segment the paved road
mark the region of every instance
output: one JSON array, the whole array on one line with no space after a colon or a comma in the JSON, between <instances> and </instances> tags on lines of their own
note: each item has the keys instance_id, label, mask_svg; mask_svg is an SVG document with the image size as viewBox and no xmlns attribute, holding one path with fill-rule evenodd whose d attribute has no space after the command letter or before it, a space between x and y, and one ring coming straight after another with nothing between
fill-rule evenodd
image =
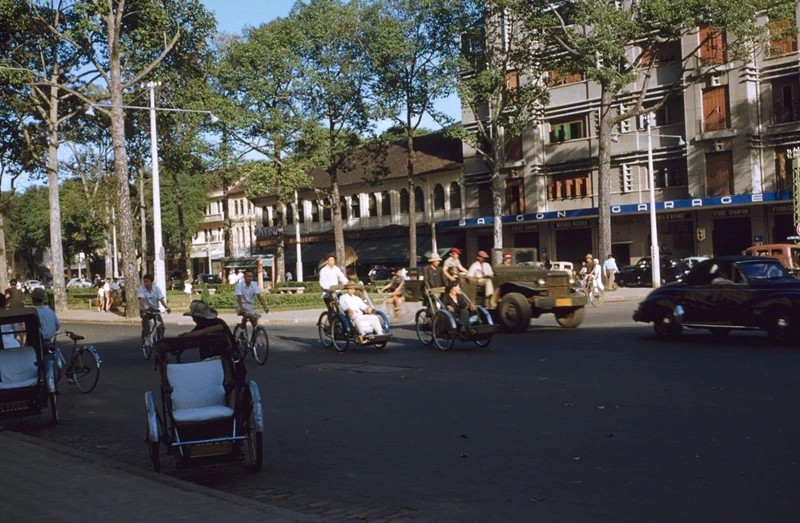
<instances>
[{"instance_id":1,"label":"paved road","mask_svg":"<svg viewBox=\"0 0 800 523\"><path fill-rule=\"evenodd\" d=\"M569 521L796 521L800 512L797 439L800 421L794 401L800 396L800 350L774 347L762 334L737 334L722 342L705 333L692 333L675 345L654 340L651 328L630 322L633 303L617 303L590 310L585 325L576 330L559 330L551 317L536 320L526 335L498 335L489 350L458 344L449 354L420 346L409 329L401 329L385 351L352 349L342 356L322 348L311 325L271 327L272 355L266 367L250 367L250 376L258 381L267 402L267 428L265 470L251 477L238 465L166 473L197 483L330 520ZM5 427L147 468L142 392L157 389L158 377L136 348L134 326L75 326L94 340L105 361L99 389L87 396L68 388L61 398L62 422L57 428L47 428L44 417Z\"/></svg>"}]
</instances>

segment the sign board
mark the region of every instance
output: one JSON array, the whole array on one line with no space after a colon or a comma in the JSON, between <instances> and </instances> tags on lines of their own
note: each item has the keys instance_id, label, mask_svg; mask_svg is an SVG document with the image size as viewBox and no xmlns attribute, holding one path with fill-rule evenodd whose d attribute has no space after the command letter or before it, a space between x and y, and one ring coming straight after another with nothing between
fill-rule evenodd
<instances>
[{"instance_id":1,"label":"sign board","mask_svg":"<svg viewBox=\"0 0 800 523\"><path fill-rule=\"evenodd\" d=\"M555 223L555 229L576 228L582 228L589 227L589 220L574 220L570 221L561 221Z\"/></svg>"},{"instance_id":2,"label":"sign board","mask_svg":"<svg viewBox=\"0 0 800 523\"><path fill-rule=\"evenodd\" d=\"M789 213L793 212L793 205L788 203L783 204L777 204L770 206L770 212L775 213Z\"/></svg>"},{"instance_id":3,"label":"sign board","mask_svg":"<svg viewBox=\"0 0 800 523\"><path fill-rule=\"evenodd\" d=\"M703 242L706 238L706 232L705 228L698 228L696 232L696 236L697 240Z\"/></svg>"},{"instance_id":4,"label":"sign board","mask_svg":"<svg viewBox=\"0 0 800 523\"><path fill-rule=\"evenodd\" d=\"M692 219L691 215L687 212L677 212L673 213L663 213L657 215L657 220L660 221L687 220L691 220Z\"/></svg>"},{"instance_id":5,"label":"sign board","mask_svg":"<svg viewBox=\"0 0 800 523\"><path fill-rule=\"evenodd\" d=\"M539 224L535 223L530 223L526 224L515 224L510 227L510 232L514 233L521 232L534 232L539 230Z\"/></svg>"},{"instance_id":6,"label":"sign board","mask_svg":"<svg viewBox=\"0 0 800 523\"><path fill-rule=\"evenodd\" d=\"M712 211L712 216L716 218L717 217L727 217L750 216L750 208L737 208L735 209L720 209Z\"/></svg>"}]
</instances>

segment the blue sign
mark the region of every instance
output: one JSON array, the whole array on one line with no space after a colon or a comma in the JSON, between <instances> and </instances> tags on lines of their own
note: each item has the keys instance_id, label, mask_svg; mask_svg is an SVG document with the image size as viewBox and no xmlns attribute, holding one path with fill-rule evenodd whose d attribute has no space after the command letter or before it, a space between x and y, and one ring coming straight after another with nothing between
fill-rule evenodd
<instances>
[{"instance_id":1,"label":"blue sign","mask_svg":"<svg viewBox=\"0 0 800 523\"><path fill-rule=\"evenodd\" d=\"M689 199L656 202L656 211L669 211L677 209L699 209L713 207L719 207L791 200L791 193L787 191L781 192L771 192ZM598 216L598 208L577 209L515 215L507 215L502 217L502 223L519 223ZM452 220L440 222L438 227L445 228L478 227L494 225L494 217L485 217L460 220ZM612 215L628 214L650 212L649 203L617 205L611 207Z\"/></svg>"}]
</instances>

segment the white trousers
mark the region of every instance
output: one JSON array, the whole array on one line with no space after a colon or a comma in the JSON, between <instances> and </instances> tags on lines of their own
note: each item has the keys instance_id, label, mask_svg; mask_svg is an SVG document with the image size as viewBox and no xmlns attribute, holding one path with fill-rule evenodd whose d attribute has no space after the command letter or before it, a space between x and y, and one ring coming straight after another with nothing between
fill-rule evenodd
<instances>
[{"instance_id":1,"label":"white trousers","mask_svg":"<svg viewBox=\"0 0 800 523\"><path fill-rule=\"evenodd\" d=\"M375 314L356 313L354 316L354 320L356 331L361 335L374 334L379 335L383 335L383 329L380 317Z\"/></svg>"}]
</instances>

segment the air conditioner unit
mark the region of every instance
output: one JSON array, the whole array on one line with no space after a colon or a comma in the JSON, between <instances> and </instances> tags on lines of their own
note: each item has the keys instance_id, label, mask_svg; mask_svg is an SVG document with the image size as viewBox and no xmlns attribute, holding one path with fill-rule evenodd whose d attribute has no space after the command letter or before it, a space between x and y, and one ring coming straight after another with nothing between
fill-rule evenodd
<instances>
[{"instance_id":1,"label":"air conditioner unit","mask_svg":"<svg viewBox=\"0 0 800 523\"><path fill-rule=\"evenodd\" d=\"M717 152L722 152L726 150L725 142L722 140L715 140L714 143L714 151Z\"/></svg>"}]
</instances>

